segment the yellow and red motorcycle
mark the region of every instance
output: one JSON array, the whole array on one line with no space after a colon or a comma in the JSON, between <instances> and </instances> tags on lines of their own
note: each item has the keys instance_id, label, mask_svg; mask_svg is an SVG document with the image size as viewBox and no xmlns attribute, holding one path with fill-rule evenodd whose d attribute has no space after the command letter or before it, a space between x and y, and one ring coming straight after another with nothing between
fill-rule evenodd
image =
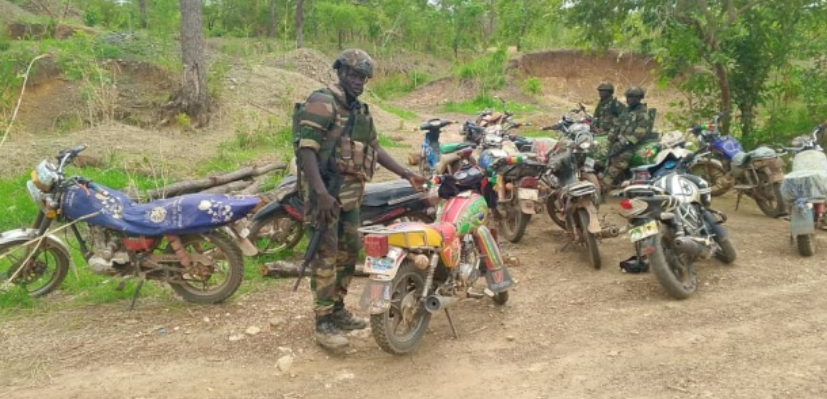
<instances>
[{"instance_id":1,"label":"yellow and red motorcycle","mask_svg":"<svg viewBox=\"0 0 827 399\"><path fill-rule=\"evenodd\" d=\"M364 271L369 277L360 301L361 307L369 312L373 336L379 346L388 353L405 354L416 349L425 333L432 314L441 311L445 312L454 335L458 336L448 309L462 298L490 298L498 305L506 304L508 297L508 289L513 283L493 234L486 226L490 211L486 199L477 192L486 176L480 168L472 166L462 169L452 176L436 176L431 181L439 185L439 196L447 200L440 206L434 223L405 222L387 226L372 226L359 229L364 235L365 262ZM484 288L475 286L482 275L487 283Z\"/></svg>"}]
</instances>

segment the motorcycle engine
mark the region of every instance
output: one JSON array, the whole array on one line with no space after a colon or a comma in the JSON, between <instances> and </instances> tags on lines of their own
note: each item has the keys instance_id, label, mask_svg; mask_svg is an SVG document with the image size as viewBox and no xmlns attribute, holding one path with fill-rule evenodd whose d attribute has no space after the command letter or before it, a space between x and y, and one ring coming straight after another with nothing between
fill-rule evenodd
<instances>
[{"instance_id":1,"label":"motorcycle engine","mask_svg":"<svg viewBox=\"0 0 827 399\"><path fill-rule=\"evenodd\" d=\"M480 276L479 272L480 258L476 247L472 235L466 234L462 240L461 259L458 268L458 279L464 287L472 287L476 282Z\"/></svg>"},{"instance_id":2,"label":"motorcycle engine","mask_svg":"<svg viewBox=\"0 0 827 399\"><path fill-rule=\"evenodd\" d=\"M130 262L129 254L123 248L120 242L119 237L109 233L106 229L96 226L89 226L89 240L92 244L92 249L93 255L88 259L88 264L94 273L109 275L116 275L118 271L115 268L116 264L121 266Z\"/></svg>"}]
</instances>

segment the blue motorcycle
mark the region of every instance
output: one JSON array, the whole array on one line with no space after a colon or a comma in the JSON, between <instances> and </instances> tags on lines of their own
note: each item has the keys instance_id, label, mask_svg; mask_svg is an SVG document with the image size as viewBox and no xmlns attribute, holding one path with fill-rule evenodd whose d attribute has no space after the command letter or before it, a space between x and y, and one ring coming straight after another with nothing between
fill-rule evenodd
<instances>
[{"instance_id":1,"label":"blue motorcycle","mask_svg":"<svg viewBox=\"0 0 827 399\"><path fill-rule=\"evenodd\" d=\"M244 261L238 243L221 229L244 217L261 202L254 196L232 196L221 194L191 194L144 203L135 203L126 194L80 177L66 177L63 170L87 147L78 146L58 153L56 165L44 159L34 170L27 184L29 194L39 208L33 227L4 232L0 237L0 281L12 283L24 289L32 296L43 296L57 289L67 275L71 260L69 247L55 232L69 228L88 267L96 274L121 277L138 277L138 283L132 299L133 307L143 282L148 279L166 282L185 300L196 303L218 303L233 295L243 281ZM49 230L55 222L65 222L64 226ZM117 289L123 289L123 279Z\"/></svg>"}]
</instances>

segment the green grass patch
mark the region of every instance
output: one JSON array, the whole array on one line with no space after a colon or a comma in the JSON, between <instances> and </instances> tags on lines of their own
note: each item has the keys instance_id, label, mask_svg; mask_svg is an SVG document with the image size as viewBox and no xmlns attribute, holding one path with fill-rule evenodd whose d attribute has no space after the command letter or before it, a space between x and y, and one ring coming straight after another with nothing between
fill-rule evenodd
<instances>
[{"instance_id":1,"label":"green grass patch","mask_svg":"<svg viewBox=\"0 0 827 399\"><path fill-rule=\"evenodd\" d=\"M416 120L419 116L414 112L387 104L380 104L380 107L386 111L395 115L404 120Z\"/></svg>"},{"instance_id":2,"label":"green grass patch","mask_svg":"<svg viewBox=\"0 0 827 399\"><path fill-rule=\"evenodd\" d=\"M469 101L458 102L450 101L444 104L442 111L466 114L471 115L475 115L487 108L494 109L500 111L502 108L502 103L497 99L491 96L485 95L479 95ZM512 112L520 112L524 113L537 111L535 107L530 105L513 102L507 102L507 109Z\"/></svg>"},{"instance_id":3,"label":"green grass patch","mask_svg":"<svg viewBox=\"0 0 827 399\"><path fill-rule=\"evenodd\" d=\"M433 80L430 76L422 72L413 70L403 74L394 74L371 82L370 87L371 92L380 99L387 100L400 97L411 92L416 88Z\"/></svg>"}]
</instances>

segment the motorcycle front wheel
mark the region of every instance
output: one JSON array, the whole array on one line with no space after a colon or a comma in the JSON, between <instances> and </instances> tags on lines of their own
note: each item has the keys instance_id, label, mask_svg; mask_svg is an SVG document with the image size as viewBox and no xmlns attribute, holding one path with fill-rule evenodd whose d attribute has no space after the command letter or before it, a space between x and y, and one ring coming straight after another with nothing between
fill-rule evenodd
<instances>
[{"instance_id":1,"label":"motorcycle front wheel","mask_svg":"<svg viewBox=\"0 0 827 399\"><path fill-rule=\"evenodd\" d=\"M806 257L813 256L815 252L815 242L813 234L803 234L795 237L799 254Z\"/></svg>"},{"instance_id":2,"label":"motorcycle front wheel","mask_svg":"<svg viewBox=\"0 0 827 399\"><path fill-rule=\"evenodd\" d=\"M711 194L713 196L719 196L725 194L735 185L730 175L724 170L723 166L709 162L708 163L698 164L692 167L690 171L691 174L702 177L705 180L710 184Z\"/></svg>"},{"instance_id":3,"label":"motorcycle front wheel","mask_svg":"<svg viewBox=\"0 0 827 399\"><path fill-rule=\"evenodd\" d=\"M294 248L301 240L303 236L303 227L301 222L291 217L287 212L274 214L270 217L254 222L250 228L248 238L256 247L260 254L274 254L284 250L288 250Z\"/></svg>"},{"instance_id":4,"label":"motorcycle front wheel","mask_svg":"<svg viewBox=\"0 0 827 399\"><path fill-rule=\"evenodd\" d=\"M684 299L689 297L695 292L697 284L694 260L688 254L678 254L674 249L673 239L674 235L670 228L664 227L660 233L654 237L655 241L654 245L655 251L649 256L650 266L659 282L669 295L676 299Z\"/></svg>"},{"instance_id":5,"label":"motorcycle front wheel","mask_svg":"<svg viewBox=\"0 0 827 399\"><path fill-rule=\"evenodd\" d=\"M0 285L4 285L13 276L12 284L19 286L27 292L29 296L38 297L45 295L58 288L67 275L70 264L70 257L64 252L43 242L35 249L37 242L26 244L31 240L28 238L22 238L7 242L0 247Z\"/></svg>"},{"instance_id":6,"label":"motorcycle front wheel","mask_svg":"<svg viewBox=\"0 0 827 399\"><path fill-rule=\"evenodd\" d=\"M170 282L171 288L187 302L209 304L221 302L233 295L239 287L243 279L244 267L244 262L241 251L231 238L218 231L213 231L209 233L181 237L183 247L193 263L189 268L192 272L179 273L176 282ZM174 253L171 245L165 250L169 253Z\"/></svg>"},{"instance_id":7,"label":"motorcycle front wheel","mask_svg":"<svg viewBox=\"0 0 827 399\"><path fill-rule=\"evenodd\" d=\"M428 327L431 316L420 299L425 288L425 272L418 270L410 260L404 260L392 282L390 306L384 313L371 315L370 320L372 332L375 340L383 351L397 355L405 354L413 351L418 347Z\"/></svg>"},{"instance_id":8,"label":"motorcycle front wheel","mask_svg":"<svg viewBox=\"0 0 827 399\"><path fill-rule=\"evenodd\" d=\"M590 215L586 209L581 208L577 210L578 223L579 221L582 236L589 254L589 259L592 266L596 269L601 269L601 258L596 238L594 234L588 231L589 221Z\"/></svg>"},{"instance_id":9,"label":"motorcycle front wheel","mask_svg":"<svg viewBox=\"0 0 827 399\"><path fill-rule=\"evenodd\" d=\"M548 196L546 203L546 210L550 218L556 225L565 230L566 228L565 213L562 209L558 207L558 199L557 194L553 194Z\"/></svg>"}]
</instances>

